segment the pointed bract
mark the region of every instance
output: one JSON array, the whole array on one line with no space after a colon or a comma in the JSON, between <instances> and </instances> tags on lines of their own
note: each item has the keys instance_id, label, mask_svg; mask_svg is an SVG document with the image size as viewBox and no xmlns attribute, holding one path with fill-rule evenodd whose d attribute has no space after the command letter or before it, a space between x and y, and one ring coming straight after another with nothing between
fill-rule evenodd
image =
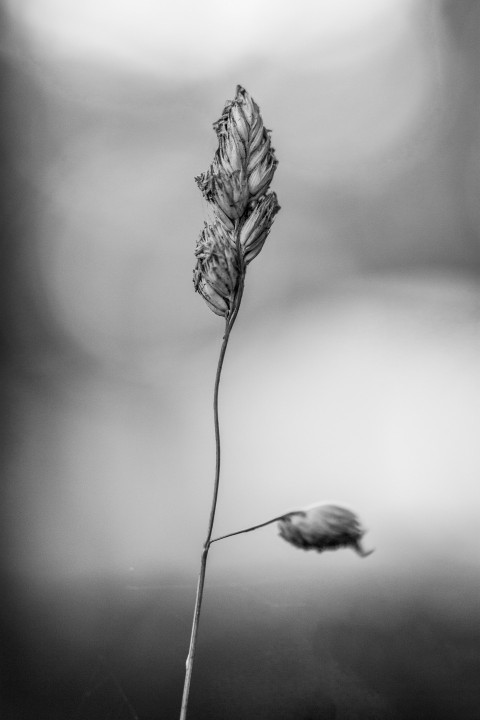
<instances>
[{"instance_id":1,"label":"pointed bract","mask_svg":"<svg viewBox=\"0 0 480 720\"><path fill-rule=\"evenodd\" d=\"M270 192L259 199L245 220L240 229L240 244L242 249L244 262L247 264L256 257L261 250L266 239L270 231L275 215L280 209L277 199L276 193Z\"/></svg>"},{"instance_id":2,"label":"pointed bract","mask_svg":"<svg viewBox=\"0 0 480 720\"><path fill-rule=\"evenodd\" d=\"M194 273L194 287L206 301L210 308L218 315L226 316L232 307L239 276L238 260L235 245L230 231L217 219L211 226L206 224L197 242L195 254L197 258L197 263Z\"/></svg>"}]
</instances>

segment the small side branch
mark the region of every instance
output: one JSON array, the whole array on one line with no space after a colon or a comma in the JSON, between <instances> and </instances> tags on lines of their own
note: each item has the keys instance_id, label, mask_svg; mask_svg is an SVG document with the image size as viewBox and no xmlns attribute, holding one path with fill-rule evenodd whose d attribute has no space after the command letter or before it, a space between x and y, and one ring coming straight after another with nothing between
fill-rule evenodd
<instances>
[{"instance_id":1,"label":"small side branch","mask_svg":"<svg viewBox=\"0 0 480 720\"><path fill-rule=\"evenodd\" d=\"M215 538L210 541L210 545L215 542L237 535L250 532L273 523L278 521L283 520L288 516L291 516L299 514L304 515L306 514L302 511L293 511L295 512L290 512L283 515L275 517L265 522L255 525L251 527L234 532Z\"/></svg>"}]
</instances>

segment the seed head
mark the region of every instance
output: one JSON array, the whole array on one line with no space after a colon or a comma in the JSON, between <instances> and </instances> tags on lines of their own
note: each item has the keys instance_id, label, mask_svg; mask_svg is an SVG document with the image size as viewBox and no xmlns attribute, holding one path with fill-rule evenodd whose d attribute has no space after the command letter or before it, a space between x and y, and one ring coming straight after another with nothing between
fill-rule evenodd
<instances>
[{"instance_id":1,"label":"seed head","mask_svg":"<svg viewBox=\"0 0 480 720\"><path fill-rule=\"evenodd\" d=\"M197 242L195 253L198 262L194 271L194 287L202 296L213 311L218 315L227 316L232 307L239 276L239 270L237 252L230 231L224 226L220 220L216 219L212 225L205 224L204 228Z\"/></svg>"},{"instance_id":2,"label":"seed head","mask_svg":"<svg viewBox=\"0 0 480 720\"><path fill-rule=\"evenodd\" d=\"M233 310L240 279L245 275L246 267L260 252L268 235L275 216L280 209L275 192L267 192L278 164L270 140L270 132L264 127L258 106L242 86L237 86L235 99L227 103L220 118L214 125L218 140L218 146L213 160L208 170L195 178L198 185L213 212L215 220L211 225L206 225L196 248L197 265L194 271L194 285L215 313L227 317Z\"/></svg>"},{"instance_id":3,"label":"seed head","mask_svg":"<svg viewBox=\"0 0 480 720\"><path fill-rule=\"evenodd\" d=\"M369 556L374 550L365 551L360 543L366 532L356 514L349 510L338 505L322 504L304 510L290 513L284 516L278 523L279 533L282 538L293 545L306 550L312 549L322 552L326 550L333 550L343 547L350 547L363 557Z\"/></svg>"}]
</instances>

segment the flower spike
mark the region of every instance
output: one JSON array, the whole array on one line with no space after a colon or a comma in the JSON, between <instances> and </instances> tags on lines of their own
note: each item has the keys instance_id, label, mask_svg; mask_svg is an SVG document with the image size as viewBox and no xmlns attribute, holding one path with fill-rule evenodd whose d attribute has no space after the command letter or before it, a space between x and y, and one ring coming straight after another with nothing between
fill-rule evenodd
<instances>
[{"instance_id":1,"label":"flower spike","mask_svg":"<svg viewBox=\"0 0 480 720\"><path fill-rule=\"evenodd\" d=\"M219 120L213 124L219 144L209 169L195 178L198 186L213 212L214 222L206 227L201 235L196 248L197 263L194 273L194 287L203 297L212 311L228 319L238 309L239 299L247 266L261 251L279 207L276 194L268 189L278 164L270 139L270 131L265 128L258 106L245 89L238 85L234 101L227 102Z\"/></svg>"}]
</instances>

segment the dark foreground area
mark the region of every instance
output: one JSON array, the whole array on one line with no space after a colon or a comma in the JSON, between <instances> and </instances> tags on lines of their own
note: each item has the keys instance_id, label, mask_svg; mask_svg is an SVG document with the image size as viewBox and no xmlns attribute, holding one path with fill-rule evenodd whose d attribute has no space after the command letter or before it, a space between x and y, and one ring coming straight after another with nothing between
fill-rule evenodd
<instances>
[{"instance_id":1,"label":"dark foreground area","mask_svg":"<svg viewBox=\"0 0 480 720\"><path fill-rule=\"evenodd\" d=\"M420 581L354 591L347 585L326 591L316 582L303 586L258 580L243 583L212 578L205 604L191 697L191 720L296 719L300 720L449 719L476 720L480 715L480 614L476 608L478 584L467 572L463 578L451 578L447 585L426 577ZM11 720L170 720L178 716L195 587L190 578L172 576L43 584L7 578L2 607L2 720Z\"/></svg>"}]
</instances>

